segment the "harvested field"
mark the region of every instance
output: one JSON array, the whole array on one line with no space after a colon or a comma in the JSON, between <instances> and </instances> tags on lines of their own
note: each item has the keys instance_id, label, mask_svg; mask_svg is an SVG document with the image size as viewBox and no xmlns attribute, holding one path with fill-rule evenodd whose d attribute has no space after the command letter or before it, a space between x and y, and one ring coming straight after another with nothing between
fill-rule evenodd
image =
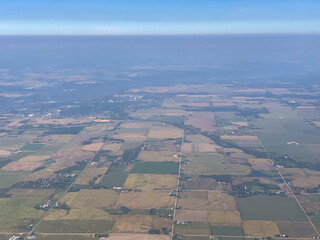
<instances>
[{"instance_id":1,"label":"harvested field","mask_svg":"<svg viewBox=\"0 0 320 240\"><path fill-rule=\"evenodd\" d=\"M243 126L248 127L249 126L248 122L241 121L241 122L232 121L231 123L237 126Z\"/></svg>"},{"instance_id":2,"label":"harvested field","mask_svg":"<svg viewBox=\"0 0 320 240\"><path fill-rule=\"evenodd\" d=\"M100 150L100 149L103 145L103 143L91 143L93 144L89 144L82 147L83 150L86 151L91 151L96 152Z\"/></svg>"},{"instance_id":3,"label":"harvested field","mask_svg":"<svg viewBox=\"0 0 320 240\"><path fill-rule=\"evenodd\" d=\"M148 232L152 227L152 225L153 217L148 215L122 215L120 216L114 216L113 219L115 220L115 224L113 230L112 229L113 232L132 233L148 233Z\"/></svg>"},{"instance_id":4,"label":"harvested field","mask_svg":"<svg viewBox=\"0 0 320 240\"><path fill-rule=\"evenodd\" d=\"M182 168L186 175L247 175L251 173L251 167L240 164L226 164L224 155L216 153L192 153L188 154L186 159L190 161L187 165L183 165Z\"/></svg>"},{"instance_id":5,"label":"harvested field","mask_svg":"<svg viewBox=\"0 0 320 240\"><path fill-rule=\"evenodd\" d=\"M2 150L0 150L0 156L8 156L12 153L10 151Z\"/></svg>"},{"instance_id":6,"label":"harvested field","mask_svg":"<svg viewBox=\"0 0 320 240\"><path fill-rule=\"evenodd\" d=\"M172 152L168 151L141 151L138 157L139 160L151 162L168 162L170 161L175 162L179 162L180 160L180 159L177 155L178 153L173 154Z\"/></svg>"},{"instance_id":7,"label":"harvested field","mask_svg":"<svg viewBox=\"0 0 320 240\"><path fill-rule=\"evenodd\" d=\"M170 236L166 235L159 235L141 234L131 234L121 233L117 234L115 233L111 233L108 239L111 240L169 240L171 239Z\"/></svg>"},{"instance_id":8,"label":"harvested field","mask_svg":"<svg viewBox=\"0 0 320 240\"><path fill-rule=\"evenodd\" d=\"M182 138L184 130L171 126L152 126L152 127L148 135L149 138L160 139L171 139Z\"/></svg>"},{"instance_id":9,"label":"harvested field","mask_svg":"<svg viewBox=\"0 0 320 240\"><path fill-rule=\"evenodd\" d=\"M115 153L119 151L122 144L120 143L110 143L106 144L103 148L103 150L108 151L112 151L110 152Z\"/></svg>"},{"instance_id":10,"label":"harvested field","mask_svg":"<svg viewBox=\"0 0 320 240\"><path fill-rule=\"evenodd\" d=\"M145 190L162 189L166 189L171 190L175 188L176 188L177 182L177 175L165 174L129 174L129 175L123 187L123 188L140 189Z\"/></svg>"},{"instance_id":11,"label":"harvested field","mask_svg":"<svg viewBox=\"0 0 320 240\"><path fill-rule=\"evenodd\" d=\"M119 133L114 135L114 138L119 139L121 139L127 141L133 141L142 142L146 140L147 138L148 137L140 133Z\"/></svg>"},{"instance_id":12,"label":"harvested field","mask_svg":"<svg viewBox=\"0 0 320 240\"><path fill-rule=\"evenodd\" d=\"M140 129L151 128L152 124L151 123L137 122L127 122L121 125L122 128L127 128Z\"/></svg>"},{"instance_id":13,"label":"harvested field","mask_svg":"<svg viewBox=\"0 0 320 240\"><path fill-rule=\"evenodd\" d=\"M319 213L320 211L320 194L302 194L296 196L303 207L307 213Z\"/></svg>"},{"instance_id":14,"label":"harvested field","mask_svg":"<svg viewBox=\"0 0 320 240\"><path fill-rule=\"evenodd\" d=\"M289 179L292 185L296 187L307 188L311 188L316 187L319 185L320 181L320 172L315 170L295 168L281 168L280 171L285 175L287 179Z\"/></svg>"},{"instance_id":15,"label":"harvested field","mask_svg":"<svg viewBox=\"0 0 320 240\"><path fill-rule=\"evenodd\" d=\"M196 191L192 192L184 192L180 194L184 197L178 200L178 205L183 209L205 209L231 211L237 211L236 204L234 197L226 193L221 192L205 191Z\"/></svg>"},{"instance_id":16,"label":"harvested field","mask_svg":"<svg viewBox=\"0 0 320 240\"><path fill-rule=\"evenodd\" d=\"M91 208L77 208L68 210L60 209L55 209L52 211L50 213L45 219L46 221L53 220L109 220L109 214L105 211L101 209Z\"/></svg>"},{"instance_id":17,"label":"harvested field","mask_svg":"<svg viewBox=\"0 0 320 240\"><path fill-rule=\"evenodd\" d=\"M216 145L212 144L204 143L183 143L182 150L183 153L198 152L216 152Z\"/></svg>"},{"instance_id":18,"label":"harvested field","mask_svg":"<svg viewBox=\"0 0 320 240\"><path fill-rule=\"evenodd\" d=\"M280 234L280 232L276 223L271 221L244 221L243 226L245 232L247 236L258 237L273 237L276 235Z\"/></svg>"},{"instance_id":19,"label":"harvested field","mask_svg":"<svg viewBox=\"0 0 320 240\"><path fill-rule=\"evenodd\" d=\"M181 181L181 182L187 189L196 190L216 190L219 186L219 185L215 179L211 178L210 178L192 177L191 180L187 181Z\"/></svg>"},{"instance_id":20,"label":"harvested field","mask_svg":"<svg viewBox=\"0 0 320 240\"><path fill-rule=\"evenodd\" d=\"M173 220L177 221L181 220L182 221L201 222L208 222L208 214L207 210L176 210L175 219Z\"/></svg>"},{"instance_id":21,"label":"harvested field","mask_svg":"<svg viewBox=\"0 0 320 240\"><path fill-rule=\"evenodd\" d=\"M308 222L277 222L277 224L281 234L286 234L291 238L310 238L316 235L317 235L311 224Z\"/></svg>"},{"instance_id":22,"label":"harvested field","mask_svg":"<svg viewBox=\"0 0 320 240\"><path fill-rule=\"evenodd\" d=\"M137 192L131 191L133 192L121 193L121 194L117 203L117 207L123 206L127 207L131 209L151 209L153 208L158 209L170 209L173 205L174 201L174 197L170 196L169 195L170 191L145 191Z\"/></svg>"},{"instance_id":23,"label":"harvested field","mask_svg":"<svg viewBox=\"0 0 320 240\"><path fill-rule=\"evenodd\" d=\"M216 130L215 121L214 115L213 112L188 112L186 120L186 125L190 125L196 128L200 128L203 132L204 131L212 132Z\"/></svg>"},{"instance_id":24,"label":"harvested field","mask_svg":"<svg viewBox=\"0 0 320 240\"><path fill-rule=\"evenodd\" d=\"M209 138L201 134L192 135L194 134L190 135L186 135L186 137L185 137L187 142L189 142L199 144L203 143L210 144L214 144L214 141L213 141Z\"/></svg>"},{"instance_id":25,"label":"harvested field","mask_svg":"<svg viewBox=\"0 0 320 240\"><path fill-rule=\"evenodd\" d=\"M212 224L228 224L233 223L231 224L237 223L241 223L240 213L237 211L233 211L215 210L210 210L208 213L208 221Z\"/></svg>"},{"instance_id":26,"label":"harvested field","mask_svg":"<svg viewBox=\"0 0 320 240\"><path fill-rule=\"evenodd\" d=\"M223 135L219 137L223 140L251 140L258 141L258 138L254 135L245 135L241 136L235 135Z\"/></svg>"},{"instance_id":27,"label":"harvested field","mask_svg":"<svg viewBox=\"0 0 320 240\"><path fill-rule=\"evenodd\" d=\"M103 176L108 170L108 168L104 167L99 168L90 166L92 167L88 167L83 173L77 180L75 183L77 184L84 185L88 185L91 180L96 177L99 177L99 175Z\"/></svg>"},{"instance_id":28,"label":"harvested field","mask_svg":"<svg viewBox=\"0 0 320 240\"><path fill-rule=\"evenodd\" d=\"M115 205L116 202L120 194L115 191L107 189L99 189L95 190L89 189L83 189L78 192L70 192L65 195L61 201L61 202L65 203L72 208L110 208Z\"/></svg>"},{"instance_id":29,"label":"harvested field","mask_svg":"<svg viewBox=\"0 0 320 240\"><path fill-rule=\"evenodd\" d=\"M157 216L153 216L152 229L160 229L158 230L166 229L171 230L172 224L172 219L168 218L161 217Z\"/></svg>"},{"instance_id":30,"label":"harvested field","mask_svg":"<svg viewBox=\"0 0 320 240\"><path fill-rule=\"evenodd\" d=\"M273 165L269 159L261 158L249 158L248 160L254 170L276 170L276 169Z\"/></svg>"},{"instance_id":31,"label":"harvested field","mask_svg":"<svg viewBox=\"0 0 320 240\"><path fill-rule=\"evenodd\" d=\"M22 161L18 160L20 161L12 162L8 164L4 167L2 168L3 170L12 171L32 171L41 166L42 164L42 162L38 161L26 162L28 161Z\"/></svg>"},{"instance_id":32,"label":"harvested field","mask_svg":"<svg viewBox=\"0 0 320 240\"><path fill-rule=\"evenodd\" d=\"M73 139L75 135L73 134L62 134L60 135L51 135L53 140L53 141L58 142L69 142Z\"/></svg>"}]
</instances>

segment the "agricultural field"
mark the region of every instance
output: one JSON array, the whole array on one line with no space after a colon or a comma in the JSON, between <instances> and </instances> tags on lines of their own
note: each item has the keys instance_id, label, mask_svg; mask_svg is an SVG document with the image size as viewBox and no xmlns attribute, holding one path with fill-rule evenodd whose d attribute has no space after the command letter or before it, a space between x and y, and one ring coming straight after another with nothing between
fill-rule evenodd
<instances>
[{"instance_id":1,"label":"agricultural field","mask_svg":"<svg viewBox=\"0 0 320 240\"><path fill-rule=\"evenodd\" d=\"M68 116L64 118L34 117L23 118L0 116L0 226L0 239L7 239L9 233L36 234L36 239L97 239L92 233L99 233L109 236L99 239L122 240L166 240L177 239L196 240L223 239L275 238L279 233L291 238L308 239L317 235L320 230L320 204L319 131L320 113L307 114L311 103L308 99L299 99L299 109L282 94L294 94L286 89L276 88L267 90L278 96L268 97L265 89L240 87L235 82L227 85L180 85L132 89L125 93L112 95L107 104L119 104L123 110L112 108L98 116ZM315 102L311 102L316 106L311 111L320 112Z\"/></svg>"}]
</instances>

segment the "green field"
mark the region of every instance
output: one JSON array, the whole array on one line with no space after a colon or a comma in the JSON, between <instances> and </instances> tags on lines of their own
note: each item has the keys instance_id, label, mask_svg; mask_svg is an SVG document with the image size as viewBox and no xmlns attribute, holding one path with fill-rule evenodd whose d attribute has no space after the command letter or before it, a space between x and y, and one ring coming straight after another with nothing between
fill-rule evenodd
<instances>
[{"instance_id":1,"label":"green field","mask_svg":"<svg viewBox=\"0 0 320 240\"><path fill-rule=\"evenodd\" d=\"M237 198L236 200L240 214L242 219L247 220L255 220L278 221L307 221L306 217L294 198L276 196L260 195L250 196L252 197L241 198Z\"/></svg>"},{"instance_id":2,"label":"green field","mask_svg":"<svg viewBox=\"0 0 320 240\"><path fill-rule=\"evenodd\" d=\"M104 176L99 184L101 186L109 188L116 187L122 187L126 180L129 174L128 172L116 171L111 171L104 175Z\"/></svg>"},{"instance_id":3,"label":"green field","mask_svg":"<svg viewBox=\"0 0 320 240\"><path fill-rule=\"evenodd\" d=\"M88 240L93 238L88 236L74 235L67 236L59 235L38 235L37 233L36 238L38 240L58 240L56 239L63 240Z\"/></svg>"},{"instance_id":4,"label":"green field","mask_svg":"<svg viewBox=\"0 0 320 240\"><path fill-rule=\"evenodd\" d=\"M27 151L25 150L32 151L36 151L42 148L45 144L27 144L20 149L23 151Z\"/></svg>"},{"instance_id":5,"label":"green field","mask_svg":"<svg viewBox=\"0 0 320 240\"><path fill-rule=\"evenodd\" d=\"M6 171L0 170L0 188L5 188L10 186L13 184L23 180L30 172L22 171Z\"/></svg>"},{"instance_id":6,"label":"green field","mask_svg":"<svg viewBox=\"0 0 320 240\"><path fill-rule=\"evenodd\" d=\"M40 224L38 229L37 230L38 232L47 233L83 233L90 232L88 233L95 232L107 232L111 230L114 224L114 222L109 220L59 220L55 221L44 221Z\"/></svg>"},{"instance_id":7,"label":"green field","mask_svg":"<svg viewBox=\"0 0 320 240\"><path fill-rule=\"evenodd\" d=\"M317 155L316 153L317 149L316 145L320 144L320 129L308 123L297 120L287 119L281 119L281 121L278 119L262 119L252 122L257 129L256 132L259 138L267 151L273 155L287 155L296 161L305 162L303 161L312 162L317 162ZM300 145L292 144L287 144L287 142L296 142ZM315 150L310 149L310 145L315 145Z\"/></svg>"},{"instance_id":8,"label":"green field","mask_svg":"<svg viewBox=\"0 0 320 240\"><path fill-rule=\"evenodd\" d=\"M186 224L175 224L175 230L174 234L189 235L210 235L210 228L208 224L207 223L197 222L190 222Z\"/></svg>"},{"instance_id":9,"label":"green field","mask_svg":"<svg viewBox=\"0 0 320 240\"><path fill-rule=\"evenodd\" d=\"M211 229L211 233L212 235L216 235L237 236L245 236L245 234L243 228L239 226L212 226Z\"/></svg>"},{"instance_id":10,"label":"green field","mask_svg":"<svg viewBox=\"0 0 320 240\"><path fill-rule=\"evenodd\" d=\"M131 173L136 173L145 174L149 173L150 174L177 174L179 170L179 163L171 162L139 162L135 164L131 171Z\"/></svg>"},{"instance_id":11,"label":"green field","mask_svg":"<svg viewBox=\"0 0 320 240\"><path fill-rule=\"evenodd\" d=\"M23 219L39 219L43 215L43 211L34 209L34 206L42 202L43 197L36 196L34 197L25 197L5 198L1 198L0 201L0 231L11 231L15 230L19 227L20 223Z\"/></svg>"}]
</instances>

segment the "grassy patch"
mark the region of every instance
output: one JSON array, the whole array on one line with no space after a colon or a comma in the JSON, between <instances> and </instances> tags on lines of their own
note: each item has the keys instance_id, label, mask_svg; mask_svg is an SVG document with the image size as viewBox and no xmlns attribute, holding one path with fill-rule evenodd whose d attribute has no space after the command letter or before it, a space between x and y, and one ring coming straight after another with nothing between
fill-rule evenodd
<instances>
[{"instance_id":1,"label":"grassy patch","mask_svg":"<svg viewBox=\"0 0 320 240\"><path fill-rule=\"evenodd\" d=\"M242 219L247 220L257 220L276 221L274 220L283 221L307 221L307 220L303 212L297 203L294 198L276 196L258 195L253 196L245 198L237 198L237 202L239 211Z\"/></svg>"},{"instance_id":2,"label":"grassy patch","mask_svg":"<svg viewBox=\"0 0 320 240\"><path fill-rule=\"evenodd\" d=\"M49 233L76 233L97 232L107 232L111 230L114 224L114 221L108 220L59 220L55 221L44 221L39 225L38 232Z\"/></svg>"},{"instance_id":3,"label":"grassy patch","mask_svg":"<svg viewBox=\"0 0 320 240\"><path fill-rule=\"evenodd\" d=\"M218 235L235 236L245 236L243 228L240 226L212 226L211 229L211 234L214 235Z\"/></svg>"},{"instance_id":4,"label":"grassy patch","mask_svg":"<svg viewBox=\"0 0 320 240\"><path fill-rule=\"evenodd\" d=\"M4 171L0 170L0 188L5 188L10 186L13 184L23 180L30 172L22 171Z\"/></svg>"},{"instance_id":5,"label":"grassy patch","mask_svg":"<svg viewBox=\"0 0 320 240\"><path fill-rule=\"evenodd\" d=\"M146 174L146 173L153 174L177 174L179 170L179 163L171 162L139 162L135 164L131 171L131 173L135 173Z\"/></svg>"},{"instance_id":6,"label":"grassy patch","mask_svg":"<svg viewBox=\"0 0 320 240\"><path fill-rule=\"evenodd\" d=\"M174 234L189 235L209 235L210 233L210 228L208 224L207 223L199 222L190 222L186 224L175 224L175 230Z\"/></svg>"},{"instance_id":7,"label":"grassy patch","mask_svg":"<svg viewBox=\"0 0 320 240\"><path fill-rule=\"evenodd\" d=\"M112 171L111 171L104 175L104 176L100 182L99 185L105 187L109 188L116 187L122 187L126 180L129 174L128 172Z\"/></svg>"},{"instance_id":8,"label":"grassy patch","mask_svg":"<svg viewBox=\"0 0 320 240\"><path fill-rule=\"evenodd\" d=\"M31 151L36 151L42 148L45 144L27 144L20 149L24 151L26 150Z\"/></svg>"}]
</instances>

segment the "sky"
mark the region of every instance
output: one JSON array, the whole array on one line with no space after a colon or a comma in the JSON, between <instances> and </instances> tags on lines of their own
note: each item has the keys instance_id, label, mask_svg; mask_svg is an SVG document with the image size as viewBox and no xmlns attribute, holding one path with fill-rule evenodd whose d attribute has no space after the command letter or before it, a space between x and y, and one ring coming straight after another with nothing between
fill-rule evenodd
<instances>
[{"instance_id":1,"label":"sky","mask_svg":"<svg viewBox=\"0 0 320 240\"><path fill-rule=\"evenodd\" d=\"M231 34L302 33L320 33L320 0L0 0L0 35L131 35L202 34Z\"/></svg>"}]
</instances>

